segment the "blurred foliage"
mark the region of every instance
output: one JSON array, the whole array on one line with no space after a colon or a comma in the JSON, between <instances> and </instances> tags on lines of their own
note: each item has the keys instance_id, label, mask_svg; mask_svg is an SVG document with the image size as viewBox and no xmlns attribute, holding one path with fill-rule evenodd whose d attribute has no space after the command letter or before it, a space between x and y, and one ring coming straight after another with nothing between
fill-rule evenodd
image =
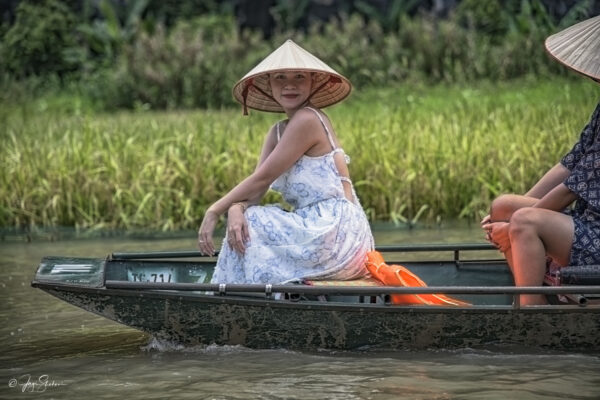
<instances>
[{"instance_id":1,"label":"blurred foliage","mask_svg":"<svg viewBox=\"0 0 600 400\"><path fill-rule=\"evenodd\" d=\"M231 17L212 15L181 21L169 31L162 25L157 26L153 34L142 33L133 44L127 45L117 63L115 70L108 73L102 80L105 84L95 86L94 91L104 102L112 107L173 108L211 107L218 108L225 104L231 104L231 85L244 74L247 66L258 62L261 54L268 50L258 35L250 33L242 33L237 30Z\"/></svg>"},{"instance_id":2,"label":"blurred foliage","mask_svg":"<svg viewBox=\"0 0 600 400\"><path fill-rule=\"evenodd\" d=\"M510 12L505 7L509 7L513 5L514 1L505 2L505 6L498 0L490 0L486 1L474 0L463 0L458 6L456 10L456 17L458 22L463 26L474 29L483 34L491 36L498 39L502 38L508 31L510 22L509 18Z\"/></svg>"},{"instance_id":3,"label":"blurred foliage","mask_svg":"<svg viewBox=\"0 0 600 400\"><path fill-rule=\"evenodd\" d=\"M87 18L76 27L81 39L82 45L74 56L79 58L81 63L96 59L98 64L103 66L111 64L121 52L125 45L132 42L140 31L143 13L147 8L149 0L136 0L125 2L123 7L116 7L110 0L101 0L98 4L99 17L88 22ZM84 11L86 15L91 12L88 0ZM94 66L87 66L93 70Z\"/></svg>"},{"instance_id":4,"label":"blurred foliage","mask_svg":"<svg viewBox=\"0 0 600 400\"><path fill-rule=\"evenodd\" d=\"M418 9L421 2L418 0L393 0L388 2L388 6L383 9L377 7L368 1L359 0L355 2L356 11L371 21L375 21L387 32L397 30L400 26L403 17L413 12Z\"/></svg>"},{"instance_id":5,"label":"blurred foliage","mask_svg":"<svg viewBox=\"0 0 600 400\"><path fill-rule=\"evenodd\" d=\"M200 15L212 14L213 15L232 15L235 5L239 0L180 0L148 0L148 8L145 14L146 18L152 21L169 27L176 24L179 20L192 19Z\"/></svg>"},{"instance_id":6,"label":"blurred foliage","mask_svg":"<svg viewBox=\"0 0 600 400\"><path fill-rule=\"evenodd\" d=\"M278 2L275 6L271 7L270 12L274 19L276 26L281 27L295 27L299 26L301 21L307 10L311 0L300 0L296 1L290 0L283 0Z\"/></svg>"},{"instance_id":7,"label":"blurred foliage","mask_svg":"<svg viewBox=\"0 0 600 400\"><path fill-rule=\"evenodd\" d=\"M17 78L50 73L63 74L77 67L68 59L67 52L76 46L76 42L72 33L76 24L76 18L66 5L57 0L45 0L37 3L23 2L18 5L15 23L7 29L2 38L2 43L0 47L0 67Z\"/></svg>"}]
</instances>

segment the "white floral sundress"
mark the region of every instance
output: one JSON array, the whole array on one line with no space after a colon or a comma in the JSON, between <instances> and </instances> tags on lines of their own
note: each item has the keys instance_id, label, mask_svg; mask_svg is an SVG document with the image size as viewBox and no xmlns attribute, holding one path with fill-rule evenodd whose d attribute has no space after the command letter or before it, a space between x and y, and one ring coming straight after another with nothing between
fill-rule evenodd
<instances>
[{"instance_id":1,"label":"white floral sundress","mask_svg":"<svg viewBox=\"0 0 600 400\"><path fill-rule=\"evenodd\" d=\"M225 237L211 282L216 283L265 283L278 284L302 281L306 279L319 280L348 280L358 278L367 274L365 262L367 252L373 249L373 238L367 218L353 189L353 201L348 200L344 194L342 181L350 182L349 178L340 175L335 164L334 155L344 151L336 147L320 113L316 109L308 108L317 114L332 146L332 151L322 156L314 157L303 155L293 166L274 181L270 188L281 193L284 199L294 207L294 211L286 211L275 205L249 207L245 212L250 238L243 256L231 249ZM277 138L281 137L278 122L277 127Z\"/></svg>"}]
</instances>

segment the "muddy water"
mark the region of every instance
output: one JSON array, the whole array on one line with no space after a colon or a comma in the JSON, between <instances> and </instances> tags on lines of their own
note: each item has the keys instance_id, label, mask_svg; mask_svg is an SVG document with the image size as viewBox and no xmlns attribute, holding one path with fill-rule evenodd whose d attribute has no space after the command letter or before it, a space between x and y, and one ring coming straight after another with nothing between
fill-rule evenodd
<instances>
[{"instance_id":1,"label":"muddy water","mask_svg":"<svg viewBox=\"0 0 600 400\"><path fill-rule=\"evenodd\" d=\"M76 238L49 241L47 237L35 238L29 243L22 234L0 241L0 333L2 348L0 355L0 398L109 399L370 399L600 399L600 353L568 353L514 348L441 351L396 351L300 352L284 350L255 350L233 346L216 346L185 348L173 343L160 343L145 334L94 315L62 302L28 285L42 256L48 255L102 256L118 251L190 250L194 248L194 238L183 235L168 238L122 237L88 239ZM375 226L377 244L414 243L481 242L481 232L475 227L406 230L385 226Z\"/></svg>"}]
</instances>

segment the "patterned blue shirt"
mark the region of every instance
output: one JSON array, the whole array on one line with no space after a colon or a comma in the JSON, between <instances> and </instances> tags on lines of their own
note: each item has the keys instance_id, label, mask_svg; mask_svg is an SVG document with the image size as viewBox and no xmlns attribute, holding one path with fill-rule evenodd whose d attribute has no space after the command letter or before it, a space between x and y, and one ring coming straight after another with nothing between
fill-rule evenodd
<instances>
[{"instance_id":1,"label":"patterned blue shirt","mask_svg":"<svg viewBox=\"0 0 600 400\"><path fill-rule=\"evenodd\" d=\"M567 154L562 159L560 163L570 171L570 175L565 179L564 184L573 192L578 196L577 203L575 207L575 213L580 215L587 211L600 217L600 102L591 117L590 122L586 125L581 134L579 140Z\"/></svg>"}]
</instances>

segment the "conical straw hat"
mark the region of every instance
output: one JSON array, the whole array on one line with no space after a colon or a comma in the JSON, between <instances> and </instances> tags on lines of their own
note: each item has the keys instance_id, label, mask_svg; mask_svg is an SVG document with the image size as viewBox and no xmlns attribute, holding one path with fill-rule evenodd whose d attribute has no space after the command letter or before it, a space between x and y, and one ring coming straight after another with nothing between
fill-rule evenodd
<instances>
[{"instance_id":1,"label":"conical straw hat","mask_svg":"<svg viewBox=\"0 0 600 400\"><path fill-rule=\"evenodd\" d=\"M283 108L273 99L269 81L269 73L288 70L313 72L313 84L310 102L315 106L321 108L337 103L347 97L351 91L351 85L350 81L313 55L299 46L291 40L287 41L274 51L236 83L233 89L233 94L236 100L244 106L244 114L247 114L247 107L258 110L272 112L284 112Z\"/></svg>"},{"instance_id":2,"label":"conical straw hat","mask_svg":"<svg viewBox=\"0 0 600 400\"><path fill-rule=\"evenodd\" d=\"M574 25L547 38L545 44L547 51L560 62L570 68L582 74L597 80L600 79L600 15Z\"/></svg>"}]
</instances>

